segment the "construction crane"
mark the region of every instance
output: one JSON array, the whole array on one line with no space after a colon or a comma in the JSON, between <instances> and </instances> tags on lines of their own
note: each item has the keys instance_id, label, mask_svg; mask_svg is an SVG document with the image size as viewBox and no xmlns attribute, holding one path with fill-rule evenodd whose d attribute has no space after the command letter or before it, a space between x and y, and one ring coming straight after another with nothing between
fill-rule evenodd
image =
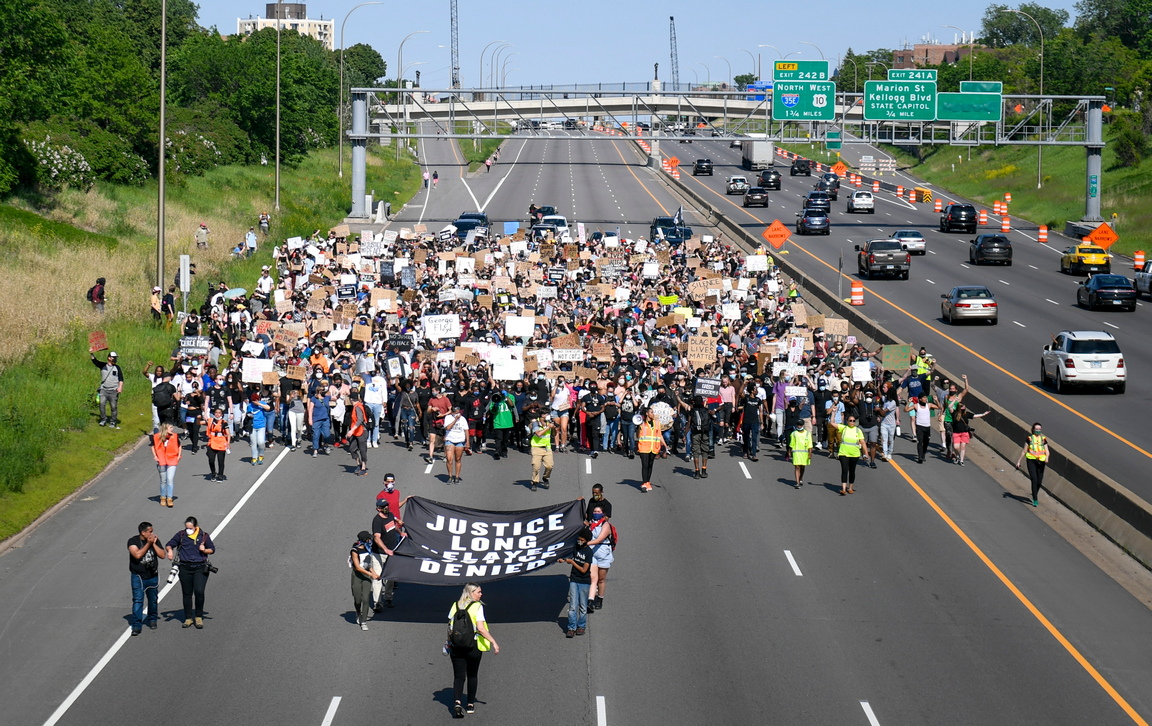
<instances>
[{"instance_id":1,"label":"construction crane","mask_svg":"<svg viewBox=\"0 0 1152 726\"><path fill-rule=\"evenodd\" d=\"M451 88L460 88L459 37L458 12L457 0L450 0L450 10L451 16L450 20L451 66Z\"/></svg>"},{"instance_id":2,"label":"construction crane","mask_svg":"<svg viewBox=\"0 0 1152 726\"><path fill-rule=\"evenodd\" d=\"M670 80L673 92L679 90L678 46L677 42L674 16L670 16L670 50L671 72Z\"/></svg>"}]
</instances>

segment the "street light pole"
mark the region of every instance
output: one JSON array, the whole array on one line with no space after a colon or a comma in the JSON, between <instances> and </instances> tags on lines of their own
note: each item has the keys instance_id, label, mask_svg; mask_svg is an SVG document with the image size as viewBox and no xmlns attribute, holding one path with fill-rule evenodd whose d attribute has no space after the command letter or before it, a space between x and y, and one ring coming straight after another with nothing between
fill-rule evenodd
<instances>
[{"instance_id":1,"label":"street light pole","mask_svg":"<svg viewBox=\"0 0 1152 726\"><path fill-rule=\"evenodd\" d=\"M706 85L710 85L710 69L708 65L702 62L698 64L702 66L706 69Z\"/></svg>"},{"instance_id":2,"label":"street light pole","mask_svg":"<svg viewBox=\"0 0 1152 726\"><path fill-rule=\"evenodd\" d=\"M858 65L853 58L852 59L846 56L842 59L845 61L852 62L854 67L854 76L853 93L858 92Z\"/></svg>"},{"instance_id":3,"label":"street light pole","mask_svg":"<svg viewBox=\"0 0 1152 726\"><path fill-rule=\"evenodd\" d=\"M480 61L480 69L478 87L483 88L484 84L484 76L483 72L484 58L489 48L494 45L507 42L503 40L496 40L498 41L493 41L486 45L482 51Z\"/></svg>"},{"instance_id":4,"label":"street light pole","mask_svg":"<svg viewBox=\"0 0 1152 726\"><path fill-rule=\"evenodd\" d=\"M730 62L724 57L718 55L713 57L722 60L725 62L729 70L728 81L732 83L733 79L732 68Z\"/></svg>"},{"instance_id":5,"label":"street light pole","mask_svg":"<svg viewBox=\"0 0 1152 726\"><path fill-rule=\"evenodd\" d=\"M403 63L402 59L403 47L406 42L413 37L418 34L428 33L430 31L414 31L403 38L398 47L397 74L397 79L398 99L402 104L405 123L407 120L407 95L403 93ZM401 157L400 140L399 135L396 139L396 160L399 161Z\"/></svg>"},{"instance_id":6,"label":"street light pole","mask_svg":"<svg viewBox=\"0 0 1152 726\"><path fill-rule=\"evenodd\" d=\"M503 88L504 84L505 70L509 61L513 56L518 54L518 52L513 52L504 58L501 66L500 83L500 87Z\"/></svg>"},{"instance_id":7,"label":"street light pole","mask_svg":"<svg viewBox=\"0 0 1152 726\"><path fill-rule=\"evenodd\" d=\"M974 44L974 33L968 34L966 31L959 27L954 25L943 25L943 27L951 28L960 31L962 40L967 33L969 41L969 48L970 68L969 81L973 81L973 66Z\"/></svg>"},{"instance_id":8,"label":"street light pole","mask_svg":"<svg viewBox=\"0 0 1152 726\"><path fill-rule=\"evenodd\" d=\"M163 287L165 280L164 264L165 260L165 215L166 193L165 183L166 167L166 31L166 0L161 0L160 76L159 113L159 167L157 239L157 276L155 285Z\"/></svg>"},{"instance_id":9,"label":"street light pole","mask_svg":"<svg viewBox=\"0 0 1152 726\"><path fill-rule=\"evenodd\" d=\"M510 43L505 43L494 50L492 54L492 59L490 62L490 85L495 88L499 81L499 76L496 70L499 65L499 58L502 53L509 48L514 46Z\"/></svg>"},{"instance_id":10,"label":"street light pole","mask_svg":"<svg viewBox=\"0 0 1152 726\"><path fill-rule=\"evenodd\" d=\"M824 60L824 55L819 47L815 44L810 42L802 41L797 41L798 43L803 44L809 45L817 49L820 54L821 59Z\"/></svg>"},{"instance_id":11,"label":"street light pole","mask_svg":"<svg viewBox=\"0 0 1152 726\"><path fill-rule=\"evenodd\" d=\"M743 49L738 49L742 52L748 54L753 64L753 67L757 80L760 80L760 69L758 60L757 56L754 56L749 50Z\"/></svg>"},{"instance_id":12,"label":"street light pole","mask_svg":"<svg viewBox=\"0 0 1152 726\"><path fill-rule=\"evenodd\" d=\"M274 211L280 211L280 166L281 158L280 147L281 125L281 34L282 20L281 1L277 0L277 26L276 91L276 132L275 155L275 188Z\"/></svg>"},{"instance_id":13,"label":"street light pole","mask_svg":"<svg viewBox=\"0 0 1152 726\"><path fill-rule=\"evenodd\" d=\"M342 22L340 36L340 83L338 107L338 131L339 135L338 146L338 175L341 179L343 175L343 155L342 151L344 132L343 127L344 123L343 118L344 54L344 33L346 22L353 11L366 5L380 5L384 2L374 1L360 3L349 10Z\"/></svg>"},{"instance_id":14,"label":"street light pole","mask_svg":"<svg viewBox=\"0 0 1152 726\"><path fill-rule=\"evenodd\" d=\"M1043 97L1044 91L1044 38L1043 29L1035 18L1027 13L1019 10L1005 8L1008 12L1012 12L1028 18L1036 25L1040 38L1040 62L1039 95ZM1042 157L1043 145L1038 145L1037 189L1042 188ZM1038 119L1041 135L1043 132L1043 99L1040 100L1041 107L1038 115Z\"/></svg>"}]
</instances>

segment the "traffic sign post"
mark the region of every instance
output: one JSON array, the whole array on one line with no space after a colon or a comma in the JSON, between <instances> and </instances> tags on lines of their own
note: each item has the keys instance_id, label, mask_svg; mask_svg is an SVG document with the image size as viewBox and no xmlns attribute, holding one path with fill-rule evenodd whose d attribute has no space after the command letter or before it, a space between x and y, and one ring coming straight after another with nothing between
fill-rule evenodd
<instances>
[{"instance_id":1,"label":"traffic sign post","mask_svg":"<svg viewBox=\"0 0 1152 726\"><path fill-rule=\"evenodd\" d=\"M887 81L867 81L865 85L863 111L864 119L870 121L898 120L903 121L932 121L936 119L937 84L933 82Z\"/></svg>"},{"instance_id":2,"label":"traffic sign post","mask_svg":"<svg viewBox=\"0 0 1152 726\"><path fill-rule=\"evenodd\" d=\"M791 230L776 218L760 235L776 250L780 250L791 235Z\"/></svg>"},{"instance_id":3,"label":"traffic sign post","mask_svg":"<svg viewBox=\"0 0 1152 726\"><path fill-rule=\"evenodd\" d=\"M826 81L831 79L830 62L826 60L799 60L795 61L777 60L773 66L773 81Z\"/></svg>"},{"instance_id":4,"label":"traffic sign post","mask_svg":"<svg viewBox=\"0 0 1152 726\"><path fill-rule=\"evenodd\" d=\"M826 81L776 81L773 88L772 119L777 120L832 121L835 117L835 83Z\"/></svg>"}]
</instances>

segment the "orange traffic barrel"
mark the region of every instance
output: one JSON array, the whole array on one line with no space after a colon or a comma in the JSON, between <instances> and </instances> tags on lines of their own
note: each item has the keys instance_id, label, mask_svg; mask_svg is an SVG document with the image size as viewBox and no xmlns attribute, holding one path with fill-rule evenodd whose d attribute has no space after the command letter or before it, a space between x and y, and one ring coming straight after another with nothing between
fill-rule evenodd
<instances>
[{"instance_id":1,"label":"orange traffic barrel","mask_svg":"<svg viewBox=\"0 0 1152 726\"><path fill-rule=\"evenodd\" d=\"M1011 202L1012 197L1011 193L1005 192L1004 197L1005 202L1010 204Z\"/></svg>"},{"instance_id":2,"label":"orange traffic barrel","mask_svg":"<svg viewBox=\"0 0 1152 726\"><path fill-rule=\"evenodd\" d=\"M904 191L904 189L902 185L898 185L896 189L896 196L899 197L903 197Z\"/></svg>"},{"instance_id":3,"label":"orange traffic barrel","mask_svg":"<svg viewBox=\"0 0 1152 726\"><path fill-rule=\"evenodd\" d=\"M1145 264L1145 253L1142 249L1134 253L1134 259L1133 268L1137 271L1143 271Z\"/></svg>"},{"instance_id":4,"label":"orange traffic barrel","mask_svg":"<svg viewBox=\"0 0 1152 726\"><path fill-rule=\"evenodd\" d=\"M1001 232L1006 233L1010 231L1010 218L1007 216L1001 216Z\"/></svg>"},{"instance_id":5,"label":"orange traffic barrel","mask_svg":"<svg viewBox=\"0 0 1152 726\"><path fill-rule=\"evenodd\" d=\"M878 193L880 190L880 183L877 179L872 182L872 189L873 193Z\"/></svg>"},{"instance_id":6,"label":"orange traffic barrel","mask_svg":"<svg viewBox=\"0 0 1152 726\"><path fill-rule=\"evenodd\" d=\"M918 201L916 192L915 188L907 190L907 195L908 201L913 202Z\"/></svg>"},{"instance_id":7,"label":"orange traffic barrel","mask_svg":"<svg viewBox=\"0 0 1152 726\"><path fill-rule=\"evenodd\" d=\"M1046 225L1042 225L1039 227L1038 238L1038 242L1043 243L1048 243L1048 228Z\"/></svg>"},{"instance_id":8,"label":"orange traffic barrel","mask_svg":"<svg viewBox=\"0 0 1152 726\"><path fill-rule=\"evenodd\" d=\"M854 279L851 284L851 305L856 306L862 306L865 304L864 299L864 289L863 282Z\"/></svg>"},{"instance_id":9,"label":"orange traffic barrel","mask_svg":"<svg viewBox=\"0 0 1152 726\"><path fill-rule=\"evenodd\" d=\"M858 175L856 175L854 182L854 186L859 187L862 185L862 178Z\"/></svg>"},{"instance_id":10,"label":"orange traffic barrel","mask_svg":"<svg viewBox=\"0 0 1152 726\"><path fill-rule=\"evenodd\" d=\"M943 204L942 200L940 198L936 198L934 204L934 212L938 213L942 212Z\"/></svg>"},{"instance_id":11,"label":"orange traffic barrel","mask_svg":"<svg viewBox=\"0 0 1152 726\"><path fill-rule=\"evenodd\" d=\"M979 212L979 225L988 225L988 211L985 209L981 209Z\"/></svg>"},{"instance_id":12,"label":"orange traffic barrel","mask_svg":"<svg viewBox=\"0 0 1152 726\"><path fill-rule=\"evenodd\" d=\"M993 210L994 214L999 215L1001 214L1001 204L1000 200L995 200L993 206Z\"/></svg>"}]
</instances>

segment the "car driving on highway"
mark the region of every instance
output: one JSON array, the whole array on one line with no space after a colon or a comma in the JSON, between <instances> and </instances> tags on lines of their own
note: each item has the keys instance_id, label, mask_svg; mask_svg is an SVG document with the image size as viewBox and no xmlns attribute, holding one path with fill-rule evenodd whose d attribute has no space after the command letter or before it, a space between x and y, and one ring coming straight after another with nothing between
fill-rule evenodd
<instances>
[{"instance_id":1,"label":"car driving on highway","mask_svg":"<svg viewBox=\"0 0 1152 726\"><path fill-rule=\"evenodd\" d=\"M970 320L974 319L985 320L995 326L998 322L998 305L991 291L986 286L956 286L950 292L941 295L941 315L948 324L953 324L961 320Z\"/></svg>"},{"instance_id":2,"label":"car driving on highway","mask_svg":"<svg viewBox=\"0 0 1152 726\"><path fill-rule=\"evenodd\" d=\"M796 233L801 235L816 234L830 235L830 223L828 211L819 209L809 208L797 213L796 229Z\"/></svg>"},{"instance_id":3,"label":"car driving on highway","mask_svg":"<svg viewBox=\"0 0 1152 726\"><path fill-rule=\"evenodd\" d=\"M1060 271L1067 274L1104 273L1110 273L1110 261L1111 257L1104 249L1092 244L1078 244L1069 247L1063 252L1060 262Z\"/></svg>"},{"instance_id":4,"label":"car driving on highway","mask_svg":"<svg viewBox=\"0 0 1152 726\"><path fill-rule=\"evenodd\" d=\"M820 179L814 186L815 190L827 193L834 202L838 200L839 183L830 181L826 179Z\"/></svg>"},{"instance_id":5,"label":"car driving on highway","mask_svg":"<svg viewBox=\"0 0 1152 726\"><path fill-rule=\"evenodd\" d=\"M1011 266L1013 254L1011 242L1007 237L997 234L986 234L978 236L971 241L969 251L969 264L978 265L993 262Z\"/></svg>"},{"instance_id":6,"label":"car driving on highway","mask_svg":"<svg viewBox=\"0 0 1152 726\"><path fill-rule=\"evenodd\" d=\"M781 175L776 169L766 169L759 174L758 185L766 189L779 191L781 188Z\"/></svg>"},{"instance_id":7,"label":"car driving on highway","mask_svg":"<svg viewBox=\"0 0 1152 726\"><path fill-rule=\"evenodd\" d=\"M830 212L832 198L827 192L819 191L810 191L804 198L803 205L805 209L811 208L824 210L826 212Z\"/></svg>"},{"instance_id":8,"label":"car driving on highway","mask_svg":"<svg viewBox=\"0 0 1152 726\"><path fill-rule=\"evenodd\" d=\"M1116 394L1124 393L1126 386L1126 368L1122 352L1114 336L1106 331L1062 331L1053 337L1053 343L1044 346L1041 363L1041 383L1046 386L1050 381L1058 393L1062 393L1072 386L1111 387Z\"/></svg>"},{"instance_id":9,"label":"car driving on highway","mask_svg":"<svg viewBox=\"0 0 1152 726\"><path fill-rule=\"evenodd\" d=\"M1121 275L1103 274L1097 274L1080 283L1077 289L1077 304L1090 310L1094 310L1098 308L1127 310L1134 313L1138 296L1136 288L1129 279Z\"/></svg>"},{"instance_id":10,"label":"car driving on highway","mask_svg":"<svg viewBox=\"0 0 1152 726\"><path fill-rule=\"evenodd\" d=\"M849 213L866 212L870 214L875 214L875 201L872 192L863 190L858 190L850 193L846 205L846 211Z\"/></svg>"},{"instance_id":11,"label":"car driving on highway","mask_svg":"<svg viewBox=\"0 0 1152 726\"><path fill-rule=\"evenodd\" d=\"M709 159L696 159L693 165L692 176L703 175L713 176L713 162Z\"/></svg>"},{"instance_id":12,"label":"car driving on highway","mask_svg":"<svg viewBox=\"0 0 1152 726\"><path fill-rule=\"evenodd\" d=\"M858 253L858 271L861 277L871 280L874 275L891 275L905 280L909 279L910 267L910 255L896 239L872 239L861 245L854 246Z\"/></svg>"},{"instance_id":13,"label":"car driving on highway","mask_svg":"<svg viewBox=\"0 0 1152 726\"><path fill-rule=\"evenodd\" d=\"M805 159L794 159L790 168L790 176L802 175L809 176L811 175L811 165L809 160Z\"/></svg>"},{"instance_id":14,"label":"car driving on highway","mask_svg":"<svg viewBox=\"0 0 1152 726\"><path fill-rule=\"evenodd\" d=\"M746 193L750 185L746 177L741 175L728 177L726 184L726 194L730 195L735 194L742 194Z\"/></svg>"},{"instance_id":15,"label":"car driving on highway","mask_svg":"<svg viewBox=\"0 0 1152 726\"><path fill-rule=\"evenodd\" d=\"M968 204L959 204L953 203L944 207L939 223L940 232L948 232L958 230L971 234L975 234L977 227L977 213L974 207Z\"/></svg>"},{"instance_id":16,"label":"car driving on highway","mask_svg":"<svg viewBox=\"0 0 1152 726\"><path fill-rule=\"evenodd\" d=\"M899 240L905 249L914 254L926 255L926 244L925 239L919 231L915 230L898 230L890 235L890 238Z\"/></svg>"},{"instance_id":17,"label":"car driving on highway","mask_svg":"<svg viewBox=\"0 0 1152 726\"><path fill-rule=\"evenodd\" d=\"M769 207L769 196L767 190L762 187L751 187L744 196L743 201L743 207L759 206L764 207Z\"/></svg>"}]
</instances>

